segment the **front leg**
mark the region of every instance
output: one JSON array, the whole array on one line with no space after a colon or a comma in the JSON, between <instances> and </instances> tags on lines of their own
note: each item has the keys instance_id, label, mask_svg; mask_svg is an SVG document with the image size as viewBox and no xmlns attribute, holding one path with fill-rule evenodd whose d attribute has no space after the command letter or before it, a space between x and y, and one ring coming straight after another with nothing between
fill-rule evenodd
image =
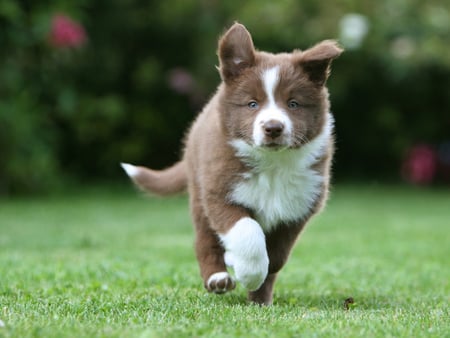
<instances>
[{"instance_id":1,"label":"front leg","mask_svg":"<svg viewBox=\"0 0 450 338\"><path fill-rule=\"evenodd\" d=\"M236 279L246 288L250 291L257 290L263 283L267 276L269 267L269 259L266 246L266 241L264 233L259 224L253 219L249 217L244 217L239 220L227 231L219 234L220 239L225 249L225 263L234 269Z\"/></svg>"},{"instance_id":2,"label":"front leg","mask_svg":"<svg viewBox=\"0 0 450 338\"><path fill-rule=\"evenodd\" d=\"M196 251L201 273L206 289L211 292L220 293L229 291L235 287L234 280L227 274L226 265L234 267L236 279L245 287L250 290L255 290L261 285L266 277L269 263L264 233L258 223L251 218L248 210L240 206L230 204L214 195L202 201L197 194L198 190L193 188L190 192L191 198L191 209L196 229Z\"/></svg>"},{"instance_id":3,"label":"front leg","mask_svg":"<svg viewBox=\"0 0 450 338\"><path fill-rule=\"evenodd\" d=\"M222 166L223 158L212 158L210 162L221 166L209 168L202 180L208 184L202 189L198 189L201 193L201 200L204 213L208 220L208 225L215 233L225 252L223 258L226 264L234 269L236 280L249 290L256 290L262 285L268 273L269 262L264 232L259 224L252 217L251 211L241 205L232 203L229 198L230 188L236 176L243 168L243 164L234 158L234 153L230 147L230 158L226 172Z\"/></svg>"}]
</instances>

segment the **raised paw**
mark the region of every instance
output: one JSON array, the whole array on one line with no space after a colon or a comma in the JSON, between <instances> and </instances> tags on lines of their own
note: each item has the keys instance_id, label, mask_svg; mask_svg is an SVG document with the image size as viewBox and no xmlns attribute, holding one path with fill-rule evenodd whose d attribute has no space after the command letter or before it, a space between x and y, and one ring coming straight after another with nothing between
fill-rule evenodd
<instances>
[{"instance_id":1,"label":"raised paw","mask_svg":"<svg viewBox=\"0 0 450 338\"><path fill-rule=\"evenodd\" d=\"M248 217L244 217L237 222L226 234L220 235L220 237L225 249L224 260L226 265L233 268L236 279L249 291L255 291L261 286L268 274L269 260L266 245L265 236L259 224L254 220Z\"/></svg>"},{"instance_id":2,"label":"raised paw","mask_svg":"<svg viewBox=\"0 0 450 338\"><path fill-rule=\"evenodd\" d=\"M218 294L222 294L232 290L236 287L236 284L232 277L227 273L229 272L218 272L216 273L215 273L210 276L205 284L205 288L210 292L212 292Z\"/></svg>"},{"instance_id":3,"label":"raised paw","mask_svg":"<svg viewBox=\"0 0 450 338\"><path fill-rule=\"evenodd\" d=\"M262 284L267 276L268 272L269 259L266 252L262 252L260 256L252 257L236 257L229 253L228 254L225 260L230 263L230 258L233 263L232 267L233 267L235 274L236 279L247 289L251 291L257 290Z\"/></svg>"}]
</instances>

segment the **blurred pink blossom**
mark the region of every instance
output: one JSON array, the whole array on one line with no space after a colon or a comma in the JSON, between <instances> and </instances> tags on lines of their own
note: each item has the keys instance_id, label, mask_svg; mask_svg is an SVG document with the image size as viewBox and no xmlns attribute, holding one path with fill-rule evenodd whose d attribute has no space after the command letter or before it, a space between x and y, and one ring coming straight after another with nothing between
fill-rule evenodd
<instances>
[{"instance_id":1,"label":"blurred pink blossom","mask_svg":"<svg viewBox=\"0 0 450 338\"><path fill-rule=\"evenodd\" d=\"M437 167L437 155L435 150L431 146L425 145L419 145L414 147L409 150L403 164L402 168L402 172L404 179L411 183L416 184L430 184L433 180L435 176Z\"/></svg>"},{"instance_id":2,"label":"blurred pink blossom","mask_svg":"<svg viewBox=\"0 0 450 338\"><path fill-rule=\"evenodd\" d=\"M175 68L170 71L168 78L168 83L171 89L175 91L180 94L189 94L193 92L195 88L195 82L192 76L189 72L184 69L180 68Z\"/></svg>"},{"instance_id":3,"label":"blurred pink blossom","mask_svg":"<svg viewBox=\"0 0 450 338\"><path fill-rule=\"evenodd\" d=\"M49 35L49 40L51 45L58 48L78 48L82 46L87 40L87 36L85 30L82 25L75 21L69 17L63 14L55 14L52 19L51 25L51 29Z\"/></svg>"}]
</instances>

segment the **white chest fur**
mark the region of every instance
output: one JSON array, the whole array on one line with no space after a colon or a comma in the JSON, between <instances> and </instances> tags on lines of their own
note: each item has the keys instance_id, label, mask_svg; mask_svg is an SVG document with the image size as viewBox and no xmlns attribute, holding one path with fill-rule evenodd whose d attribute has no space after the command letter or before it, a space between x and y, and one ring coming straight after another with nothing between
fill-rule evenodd
<instances>
[{"instance_id":1,"label":"white chest fur","mask_svg":"<svg viewBox=\"0 0 450 338\"><path fill-rule=\"evenodd\" d=\"M333 117L329 115L326 123L321 133L309 143L298 149L288 149L276 151L250 145L242 140L233 140L231 144L236 149L236 155L248 164L252 169L244 174L242 178L233 188L229 196L232 201L242 205L254 211L257 220L265 231L268 232L280 223L299 220L306 216L321 192L324 177L310 167L325 153L331 136L333 124Z\"/></svg>"}]
</instances>

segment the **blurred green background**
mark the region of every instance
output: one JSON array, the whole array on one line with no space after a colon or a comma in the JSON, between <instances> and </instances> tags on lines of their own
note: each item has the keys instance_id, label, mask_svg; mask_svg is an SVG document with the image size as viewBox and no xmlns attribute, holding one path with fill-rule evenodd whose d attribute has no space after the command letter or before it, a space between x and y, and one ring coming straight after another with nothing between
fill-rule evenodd
<instances>
[{"instance_id":1,"label":"blurred green background","mask_svg":"<svg viewBox=\"0 0 450 338\"><path fill-rule=\"evenodd\" d=\"M449 1L395 0L365 1L354 0L326 2L314 0L247 1L185 0L77 0L0 0L0 195L51 191L70 183L116 181L122 176L118 163L122 161L161 168L177 160L181 153L181 140L190 122L212 94L220 80L215 68L217 37L236 20L245 24L252 34L257 48L273 52L290 51L296 48L304 49L323 39L337 39L347 51L335 62L329 83L333 112L336 118L337 151L334 169L336 180L352 180L407 181L420 184L448 184L450 176L450 15Z\"/></svg>"}]
</instances>

